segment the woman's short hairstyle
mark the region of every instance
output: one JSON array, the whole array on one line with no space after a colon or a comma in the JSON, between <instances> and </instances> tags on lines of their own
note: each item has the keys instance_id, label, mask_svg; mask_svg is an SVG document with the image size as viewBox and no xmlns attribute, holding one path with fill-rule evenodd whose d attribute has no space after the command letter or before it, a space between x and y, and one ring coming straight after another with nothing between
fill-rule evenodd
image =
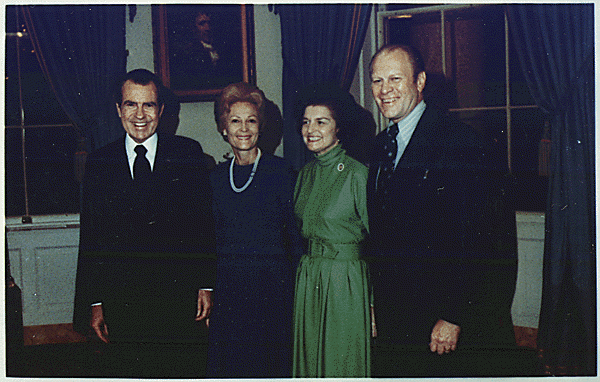
<instances>
[{"instance_id":1,"label":"woman's short hairstyle","mask_svg":"<svg viewBox=\"0 0 600 382\"><path fill-rule=\"evenodd\" d=\"M343 133L347 125L346 123L350 117L352 106L354 100L350 94L340 89L336 83L319 83L308 86L304 88L298 93L296 106L297 120L299 124L297 126L298 133L301 135L303 114L308 106L324 106L329 109L339 131L338 136Z\"/></svg>"},{"instance_id":2,"label":"woman's short hairstyle","mask_svg":"<svg viewBox=\"0 0 600 382\"><path fill-rule=\"evenodd\" d=\"M369 154L370 145L375 135L376 126L372 114L358 104L350 93L341 89L336 83L326 82L311 85L303 89L298 93L296 105L296 112L298 124L297 131L301 136L303 115L307 106L324 106L329 109L336 124L338 131L336 135L347 154L364 163L365 163Z\"/></svg>"},{"instance_id":3,"label":"woman's short hairstyle","mask_svg":"<svg viewBox=\"0 0 600 382\"><path fill-rule=\"evenodd\" d=\"M251 84L243 82L236 83L226 86L217 99L214 108L214 114L218 132L222 134L226 126L226 120L232 105L238 102L247 102L255 105L257 109L260 129L262 130L264 122L265 102L265 96L262 90Z\"/></svg>"}]
</instances>

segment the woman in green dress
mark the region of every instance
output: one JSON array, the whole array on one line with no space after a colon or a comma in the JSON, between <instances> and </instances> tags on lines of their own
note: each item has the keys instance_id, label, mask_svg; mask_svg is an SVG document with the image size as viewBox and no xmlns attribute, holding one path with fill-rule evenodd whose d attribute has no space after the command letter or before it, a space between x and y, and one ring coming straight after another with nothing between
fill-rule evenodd
<instances>
[{"instance_id":1,"label":"woman in green dress","mask_svg":"<svg viewBox=\"0 0 600 382\"><path fill-rule=\"evenodd\" d=\"M356 116L351 110L357 110L343 98L343 94L330 91L320 95L318 90L304 102L304 112L301 125L301 133L308 150L315 154L315 159L303 167L299 174L294 193L295 213L302 235L307 242L307 253L301 258L297 272L294 306L294 344L293 377L370 377L370 350L372 329L370 309L370 293L367 264L361 258L364 241L368 234L366 193L367 167L348 155L338 139L349 135L347 121Z\"/></svg>"}]
</instances>

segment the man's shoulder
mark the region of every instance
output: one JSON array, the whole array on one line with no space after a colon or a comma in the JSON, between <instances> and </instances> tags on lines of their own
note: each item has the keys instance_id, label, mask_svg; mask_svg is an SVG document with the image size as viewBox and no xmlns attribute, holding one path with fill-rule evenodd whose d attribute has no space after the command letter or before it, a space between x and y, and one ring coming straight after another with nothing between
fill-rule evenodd
<instances>
[{"instance_id":1,"label":"man's shoulder","mask_svg":"<svg viewBox=\"0 0 600 382\"><path fill-rule=\"evenodd\" d=\"M422 126L421 133L429 134L429 141L441 155L443 166L449 166L453 168L467 168L476 169L485 164L487 153L485 141L479 132L472 126L463 122L453 115L432 107L429 113L425 112L423 116L426 120L427 124Z\"/></svg>"},{"instance_id":2,"label":"man's shoulder","mask_svg":"<svg viewBox=\"0 0 600 382\"><path fill-rule=\"evenodd\" d=\"M91 152L88 156L87 160L98 160L115 159L115 152L124 151L125 150L124 135L119 138Z\"/></svg>"},{"instance_id":3,"label":"man's shoulder","mask_svg":"<svg viewBox=\"0 0 600 382\"><path fill-rule=\"evenodd\" d=\"M426 127L428 132L432 135L437 137L446 144L458 147L477 147L482 145L482 140L481 136L475 128L468 124L463 122L455 116L436 107L428 105L423 114L417 128L422 127Z\"/></svg>"},{"instance_id":4,"label":"man's shoulder","mask_svg":"<svg viewBox=\"0 0 600 382\"><path fill-rule=\"evenodd\" d=\"M461 122L450 114L435 106L427 105L417 125L417 129L420 126L428 126L428 128L436 128L445 129L452 128L456 124Z\"/></svg>"},{"instance_id":5,"label":"man's shoulder","mask_svg":"<svg viewBox=\"0 0 600 382\"><path fill-rule=\"evenodd\" d=\"M199 142L191 138L177 135L159 135L158 145L172 150L185 151L187 150L192 151L198 151L203 152L202 148Z\"/></svg>"}]
</instances>

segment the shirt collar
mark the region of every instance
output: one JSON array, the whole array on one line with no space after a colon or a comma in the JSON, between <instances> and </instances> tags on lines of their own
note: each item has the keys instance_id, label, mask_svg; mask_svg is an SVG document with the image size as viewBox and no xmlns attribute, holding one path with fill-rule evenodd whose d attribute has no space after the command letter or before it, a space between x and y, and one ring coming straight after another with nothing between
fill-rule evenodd
<instances>
[{"instance_id":1,"label":"shirt collar","mask_svg":"<svg viewBox=\"0 0 600 382\"><path fill-rule=\"evenodd\" d=\"M145 146L147 150L146 157L150 163L151 169L153 170L156 155L158 138L158 134L154 132L154 134L140 144ZM136 155L134 150L138 143L133 140L128 134L126 134L125 143L128 160L131 171L133 175L133 165Z\"/></svg>"},{"instance_id":2,"label":"shirt collar","mask_svg":"<svg viewBox=\"0 0 600 382\"><path fill-rule=\"evenodd\" d=\"M399 128L398 137L407 145L411 138L421 117L424 112L426 105L424 101L421 101L407 116L398 123L398 130Z\"/></svg>"},{"instance_id":3,"label":"shirt collar","mask_svg":"<svg viewBox=\"0 0 600 382\"><path fill-rule=\"evenodd\" d=\"M394 167L397 165L414 132L419 121L426 108L426 102L422 101L404 118L398 122L398 132L396 136L397 146L397 152L394 161ZM390 121L389 126L393 125L394 121Z\"/></svg>"}]
</instances>

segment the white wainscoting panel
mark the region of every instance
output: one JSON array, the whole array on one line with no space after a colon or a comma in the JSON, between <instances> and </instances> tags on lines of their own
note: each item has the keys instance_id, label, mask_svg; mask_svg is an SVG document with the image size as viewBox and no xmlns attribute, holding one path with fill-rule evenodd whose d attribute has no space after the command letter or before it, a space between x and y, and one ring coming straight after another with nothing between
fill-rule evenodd
<instances>
[{"instance_id":1,"label":"white wainscoting panel","mask_svg":"<svg viewBox=\"0 0 600 382\"><path fill-rule=\"evenodd\" d=\"M6 222L11 274L22 291L23 315L23 322L24 326L72 323L75 278L77 262L79 237L79 215L61 215L54 216L33 217L33 223L23 224L16 218L7 218Z\"/></svg>"},{"instance_id":2,"label":"white wainscoting panel","mask_svg":"<svg viewBox=\"0 0 600 382\"><path fill-rule=\"evenodd\" d=\"M544 226L545 218L543 213L525 212L517 212L516 216L517 224L518 248L518 273L516 290L513 302L512 309L513 325L532 328L538 328L542 291L542 280L544 241Z\"/></svg>"}]
</instances>

